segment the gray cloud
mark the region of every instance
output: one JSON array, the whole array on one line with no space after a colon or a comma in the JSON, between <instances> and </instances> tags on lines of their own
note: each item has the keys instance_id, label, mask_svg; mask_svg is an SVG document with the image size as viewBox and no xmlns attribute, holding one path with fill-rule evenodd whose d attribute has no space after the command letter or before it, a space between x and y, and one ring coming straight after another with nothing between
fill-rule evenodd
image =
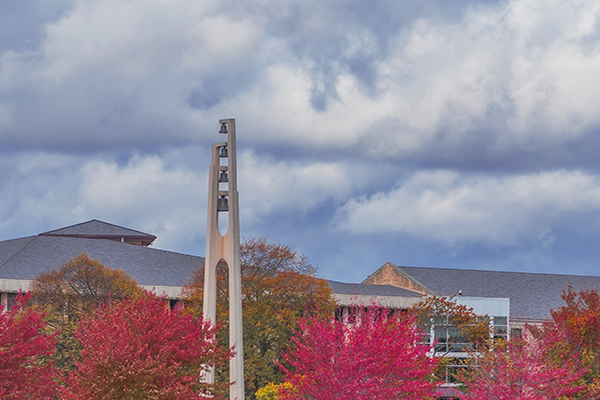
<instances>
[{"instance_id":1,"label":"gray cloud","mask_svg":"<svg viewBox=\"0 0 600 400\"><path fill-rule=\"evenodd\" d=\"M43 38L43 26L47 23L52 22L60 18L73 5L73 0L55 0L51 1L35 0L25 2L17 0L5 0L0 3L0 52L7 51L31 51L35 49Z\"/></svg>"}]
</instances>

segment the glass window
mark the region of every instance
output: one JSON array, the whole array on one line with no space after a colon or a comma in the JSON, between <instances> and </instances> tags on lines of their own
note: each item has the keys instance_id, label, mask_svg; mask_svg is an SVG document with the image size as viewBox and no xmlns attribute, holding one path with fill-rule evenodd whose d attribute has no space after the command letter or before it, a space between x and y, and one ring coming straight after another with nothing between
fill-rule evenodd
<instances>
[{"instance_id":1,"label":"glass window","mask_svg":"<svg viewBox=\"0 0 600 400\"><path fill-rule=\"evenodd\" d=\"M493 318L492 333L494 340L502 339L503 340L508 340L508 317L503 317L497 316Z\"/></svg>"},{"instance_id":2,"label":"glass window","mask_svg":"<svg viewBox=\"0 0 600 400\"><path fill-rule=\"evenodd\" d=\"M343 319L343 307L337 307L335 311L335 320L338 321L342 321Z\"/></svg>"},{"instance_id":3,"label":"glass window","mask_svg":"<svg viewBox=\"0 0 600 400\"><path fill-rule=\"evenodd\" d=\"M18 294L16 293L7 293L7 300L6 309L9 310L14 306L16 299L16 298Z\"/></svg>"},{"instance_id":4,"label":"glass window","mask_svg":"<svg viewBox=\"0 0 600 400\"><path fill-rule=\"evenodd\" d=\"M459 379L457 379L459 371L467 369L469 365L468 363L468 359L464 358L452 358L446 368L446 383L457 383Z\"/></svg>"}]
</instances>

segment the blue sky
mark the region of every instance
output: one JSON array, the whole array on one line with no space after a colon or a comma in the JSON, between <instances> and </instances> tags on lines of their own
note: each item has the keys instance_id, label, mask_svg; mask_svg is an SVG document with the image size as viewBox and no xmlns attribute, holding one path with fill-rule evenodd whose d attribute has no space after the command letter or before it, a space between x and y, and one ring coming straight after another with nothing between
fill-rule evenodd
<instances>
[{"instance_id":1,"label":"blue sky","mask_svg":"<svg viewBox=\"0 0 600 400\"><path fill-rule=\"evenodd\" d=\"M388 260L401 265L598 275L600 230L600 21L600 4L596 1L391 1L253 0L247 1L197 0L6 0L0 3L0 240L30 235L95 218L159 235L155 247L204 256L210 143L220 141L218 119L236 117L242 237L263 235L271 241L291 245L318 266L320 275L336 280L358 283Z\"/></svg>"}]
</instances>

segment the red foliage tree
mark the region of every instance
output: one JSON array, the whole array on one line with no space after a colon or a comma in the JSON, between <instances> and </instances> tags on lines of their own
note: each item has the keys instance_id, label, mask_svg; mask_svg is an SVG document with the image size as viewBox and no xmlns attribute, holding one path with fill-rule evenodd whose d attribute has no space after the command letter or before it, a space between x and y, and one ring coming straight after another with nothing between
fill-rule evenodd
<instances>
[{"instance_id":1,"label":"red foliage tree","mask_svg":"<svg viewBox=\"0 0 600 400\"><path fill-rule=\"evenodd\" d=\"M15 303L9 311L3 312L0 308L0 399L31 399L50 398L55 391L55 384L52 378L53 374L53 368L52 363L44 363L41 358L48 358L54 353L54 337L50 337L44 334L43 328L42 315L35 310L29 309L22 310L29 295L18 295Z\"/></svg>"},{"instance_id":2,"label":"red foliage tree","mask_svg":"<svg viewBox=\"0 0 600 400\"><path fill-rule=\"evenodd\" d=\"M583 386L577 383L586 371L572 361L562 365L556 365L546 362L545 357L546 350L540 342L526 342L518 339L514 339L507 343L501 343L474 359L474 365L470 372L462 373L467 393L462 399L469 400L547 400L571 398L583 390Z\"/></svg>"},{"instance_id":3,"label":"red foliage tree","mask_svg":"<svg viewBox=\"0 0 600 400\"><path fill-rule=\"evenodd\" d=\"M581 289L576 291L571 286L561 294L565 304L556 310L551 311L552 319L544 323L541 328L530 327L531 332L539 341L543 342L547 349L545 355L547 361L557 365L576 361L587 370L582 379L585 388L581 396L583 398L600 398L600 293L594 289Z\"/></svg>"},{"instance_id":4,"label":"red foliage tree","mask_svg":"<svg viewBox=\"0 0 600 400\"><path fill-rule=\"evenodd\" d=\"M414 317L405 315L397 317L387 315L389 310L382 311L376 307L368 307L363 313L355 316L356 322L350 325L345 321L319 316L308 317L300 321L299 330L292 340L292 349L282 356L292 366L294 370L285 369L286 379L293 386L292 390L282 389L281 399L316 399L320 400L365 399L373 400L406 399L422 400L433 396L437 384L431 381L432 374L438 361L427 356L428 346L419 344L420 332L416 329Z\"/></svg>"},{"instance_id":5,"label":"red foliage tree","mask_svg":"<svg viewBox=\"0 0 600 400\"><path fill-rule=\"evenodd\" d=\"M215 338L215 330L202 321L196 321L179 308L171 311L162 299L149 294L134 300L127 300L115 305L102 307L95 312L93 317L83 320L74 335L82 345L81 360L75 362L76 369L69 374L63 393L65 399L76 400L127 400L132 399L181 400L196 399L213 392L214 387L199 382L199 376L206 364L219 365L230 359L230 353L217 345Z\"/></svg>"}]
</instances>

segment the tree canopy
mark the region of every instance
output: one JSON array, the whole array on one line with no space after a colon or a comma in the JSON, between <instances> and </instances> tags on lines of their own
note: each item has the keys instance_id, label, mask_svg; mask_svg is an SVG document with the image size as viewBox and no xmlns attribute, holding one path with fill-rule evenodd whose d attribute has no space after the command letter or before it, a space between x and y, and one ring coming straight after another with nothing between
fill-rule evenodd
<instances>
[{"instance_id":1,"label":"tree canopy","mask_svg":"<svg viewBox=\"0 0 600 400\"><path fill-rule=\"evenodd\" d=\"M457 371L467 366L467 358L454 358L452 353L465 353L483 349L489 345L490 335L490 326L486 317L476 315L473 310L463 305L457 304L452 297L428 296L413 306L412 310L415 314L417 324L424 334L425 341L430 344L433 355L440 360L436 376L448 382L455 382Z\"/></svg>"},{"instance_id":2,"label":"tree canopy","mask_svg":"<svg viewBox=\"0 0 600 400\"><path fill-rule=\"evenodd\" d=\"M133 300L126 299L117 304L106 304L98 307L91 315L84 318L74 335L81 344L81 360L75 361L75 369L70 371L61 395L66 400L182 400L199 399L215 394L216 387L199 382L199 377L207 365L223 365L230 357L230 352L219 346L214 338L215 328L200 320L195 319L178 307L173 310L166 306L165 299L148 294Z\"/></svg>"},{"instance_id":3,"label":"tree canopy","mask_svg":"<svg viewBox=\"0 0 600 400\"><path fill-rule=\"evenodd\" d=\"M56 358L58 366L72 368L73 355L77 352L78 344L73 337L73 332L81 319L86 317L101 304L118 302L124 298L141 296L144 292L131 277L121 271L105 267L99 261L90 259L86 252L47 273L42 274L32 281L31 288L31 297L29 303L45 315L46 330L50 334L58 333Z\"/></svg>"},{"instance_id":4,"label":"tree canopy","mask_svg":"<svg viewBox=\"0 0 600 400\"><path fill-rule=\"evenodd\" d=\"M548 349L545 342L532 341L528 342L521 339L512 339L509 343L502 341L495 343L488 349L478 353L470 360L471 368L463 371L460 375L465 384L466 393L463 399L468 400L546 400L574 398L585 388L579 382L585 371L575 360L568 360L564 364L558 365L545 360Z\"/></svg>"},{"instance_id":5,"label":"tree canopy","mask_svg":"<svg viewBox=\"0 0 600 400\"><path fill-rule=\"evenodd\" d=\"M547 362L557 365L561 365L576 360L580 366L587 369L587 373L583 375L581 382L585 387L581 394L581 398L600 398L600 294L597 290L592 288L576 290L569 286L563 293L562 298L566 304L551 312L551 320L547 321L539 328L531 326L530 330L535 338L544 344L547 348L545 355Z\"/></svg>"},{"instance_id":6,"label":"tree canopy","mask_svg":"<svg viewBox=\"0 0 600 400\"><path fill-rule=\"evenodd\" d=\"M54 337L44 333L42 316L36 309L22 309L29 295L19 295L9 311L0 311L0 398L8 400L21 400L51 398L55 392L56 386L52 364L47 359L53 354L55 341Z\"/></svg>"},{"instance_id":7,"label":"tree canopy","mask_svg":"<svg viewBox=\"0 0 600 400\"><path fill-rule=\"evenodd\" d=\"M415 318L410 314L394 314L378 307L369 307L365 309L359 308L352 324L341 319L333 321L325 315L308 316L300 320L298 333L292 338L292 347L285 354L284 358L292 368L282 367L286 373L286 381L293 385L289 389L282 387L278 392L279 399L292 400L308 399L329 400L364 399L376 400L405 399L420 400L433 398L437 384L431 376L439 359L427 355L430 346L420 343L422 334L415 324Z\"/></svg>"}]
</instances>

